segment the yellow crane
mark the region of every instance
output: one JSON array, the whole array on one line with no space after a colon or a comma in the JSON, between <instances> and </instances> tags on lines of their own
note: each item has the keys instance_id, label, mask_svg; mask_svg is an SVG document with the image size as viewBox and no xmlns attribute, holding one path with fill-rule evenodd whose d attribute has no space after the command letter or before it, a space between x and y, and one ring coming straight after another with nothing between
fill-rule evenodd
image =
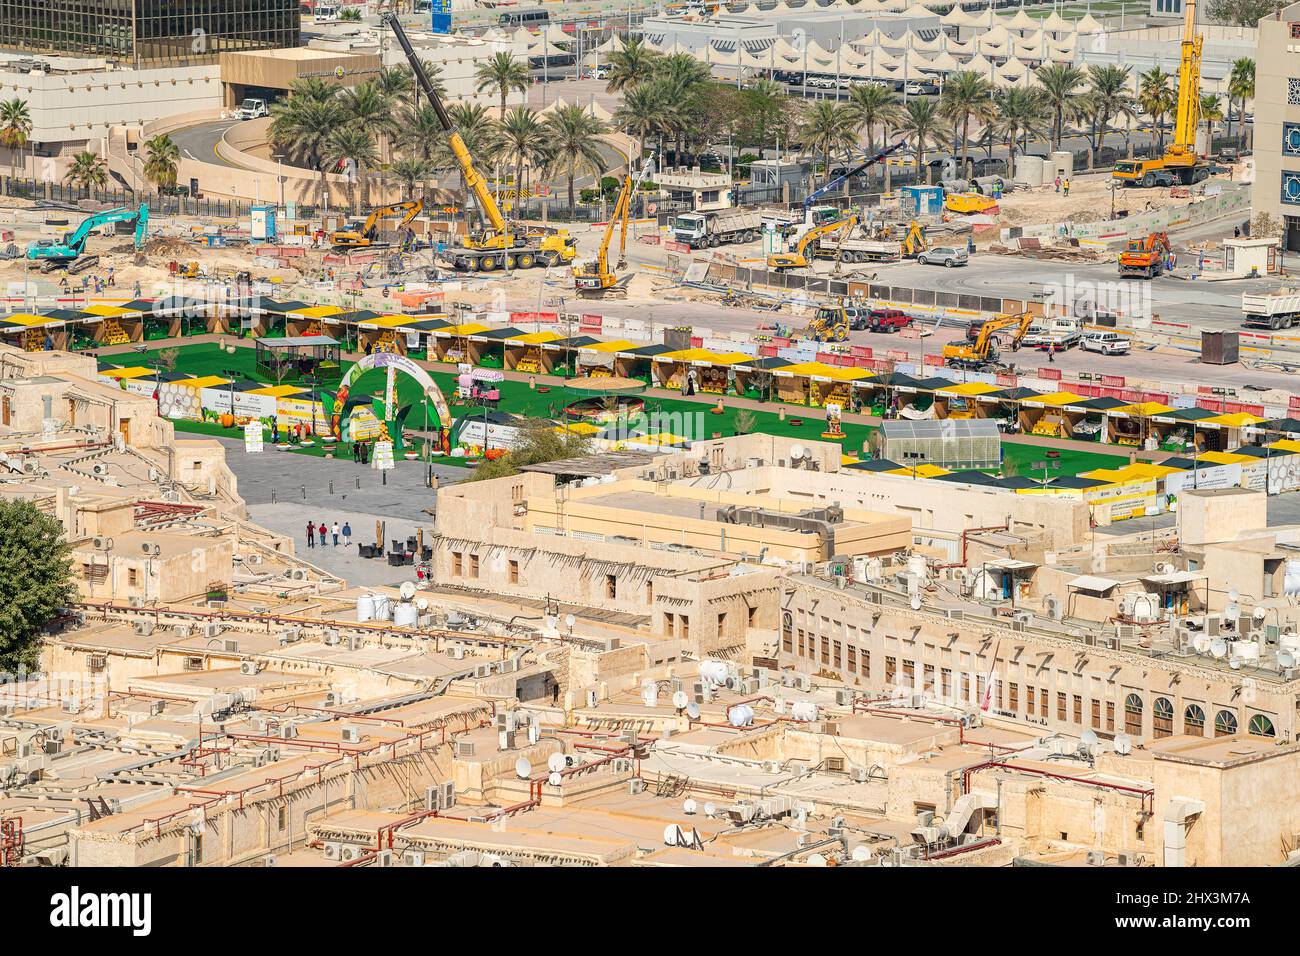
<instances>
[{"instance_id":1,"label":"yellow crane","mask_svg":"<svg viewBox=\"0 0 1300 956\"><path fill-rule=\"evenodd\" d=\"M980 370L996 362L1000 343L996 333L1014 327L1009 344L1011 351L1017 350L1035 317L1033 313L1027 311L1020 313L1006 313L997 315L983 323L974 341L944 346L943 353L944 363L949 367Z\"/></svg>"},{"instance_id":2,"label":"yellow crane","mask_svg":"<svg viewBox=\"0 0 1300 956\"><path fill-rule=\"evenodd\" d=\"M767 268L776 271L807 267L810 264L806 254L811 246L821 237L843 229L847 234L857 225L857 216L852 216L815 227L804 234L792 252L771 254L766 259Z\"/></svg>"},{"instance_id":3,"label":"yellow crane","mask_svg":"<svg viewBox=\"0 0 1300 956\"><path fill-rule=\"evenodd\" d=\"M411 200L374 208L363 223L357 222L350 223L346 229L334 233L330 239L335 248L363 248L377 244L378 225L381 221L401 216L399 230L407 227L423 210L423 202L419 200Z\"/></svg>"},{"instance_id":4,"label":"yellow crane","mask_svg":"<svg viewBox=\"0 0 1300 956\"><path fill-rule=\"evenodd\" d=\"M1173 138L1161 156L1146 160L1124 160L1116 163L1111 177L1127 186L1152 187L1177 183L1188 185L1204 181L1209 175L1208 165L1200 160L1196 152L1196 136L1199 122L1201 65L1204 37L1195 30L1196 0L1187 0L1184 4L1184 34L1182 40Z\"/></svg>"},{"instance_id":5,"label":"yellow crane","mask_svg":"<svg viewBox=\"0 0 1300 956\"><path fill-rule=\"evenodd\" d=\"M455 127L395 14L385 11L380 18L393 32L425 96L434 109L466 186L479 205L487 224L481 232L464 238L462 247L450 254L454 268L467 271L491 271L501 268L526 268L571 263L576 255L576 244L566 230L533 230L508 224L494 199L485 179L475 167L469 150L459 132Z\"/></svg>"},{"instance_id":6,"label":"yellow crane","mask_svg":"<svg viewBox=\"0 0 1300 956\"><path fill-rule=\"evenodd\" d=\"M621 270L626 267L626 241L633 199L654 159L653 155L642 165L635 181L630 172L626 175L613 213L609 221L594 261L575 264L573 271L576 292L583 297L615 296L626 297L626 284L631 278L630 273L621 279L608 266L608 255L615 228L620 230L619 254L615 269Z\"/></svg>"}]
</instances>

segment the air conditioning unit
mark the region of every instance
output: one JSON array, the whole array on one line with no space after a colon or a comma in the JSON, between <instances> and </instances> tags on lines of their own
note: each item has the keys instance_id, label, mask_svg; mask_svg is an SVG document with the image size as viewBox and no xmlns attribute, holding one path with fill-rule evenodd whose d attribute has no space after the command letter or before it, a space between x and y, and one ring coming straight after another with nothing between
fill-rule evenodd
<instances>
[{"instance_id":1,"label":"air conditioning unit","mask_svg":"<svg viewBox=\"0 0 1300 956\"><path fill-rule=\"evenodd\" d=\"M283 723L278 729L278 736L282 739L293 739L296 735L296 728L294 724L290 723Z\"/></svg>"},{"instance_id":2,"label":"air conditioning unit","mask_svg":"<svg viewBox=\"0 0 1300 956\"><path fill-rule=\"evenodd\" d=\"M626 758L615 758L611 763L613 772L617 774L628 773L632 772L633 768L633 761Z\"/></svg>"},{"instance_id":3,"label":"air conditioning unit","mask_svg":"<svg viewBox=\"0 0 1300 956\"><path fill-rule=\"evenodd\" d=\"M340 852L340 857L341 862L349 862L358 859L362 854L360 847L350 846L342 846Z\"/></svg>"},{"instance_id":4,"label":"air conditioning unit","mask_svg":"<svg viewBox=\"0 0 1300 956\"><path fill-rule=\"evenodd\" d=\"M386 849L379 852L376 856L375 861L375 865L382 867L392 867L394 864L394 852L390 849Z\"/></svg>"},{"instance_id":5,"label":"air conditioning unit","mask_svg":"<svg viewBox=\"0 0 1300 956\"><path fill-rule=\"evenodd\" d=\"M156 626L154 621L150 620L138 620L134 622L134 633L139 636L151 636Z\"/></svg>"},{"instance_id":6,"label":"air conditioning unit","mask_svg":"<svg viewBox=\"0 0 1300 956\"><path fill-rule=\"evenodd\" d=\"M342 742L352 744L359 744L361 741L361 735L357 727L346 726L341 729L341 738Z\"/></svg>"},{"instance_id":7,"label":"air conditioning unit","mask_svg":"<svg viewBox=\"0 0 1300 956\"><path fill-rule=\"evenodd\" d=\"M636 795L645 792L646 788L646 781L638 777L634 777L628 780L628 791L630 795Z\"/></svg>"},{"instance_id":8,"label":"air conditioning unit","mask_svg":"<svg viewBox=\"0 0 1300 956\"><path fill-rule=\"evenodd\" d=\"M202 630L202 636L206 639L216 638L223 632L224 628L222 624L215 622L204 623Z\"/></svg>"},{"instance_id":9,"label":"air conditioning unit","mask_svg":"<svg viewBox=\"0 0 1300 956\"><path fill-rule=\"evenodd\" d=\"M1126 853L1120 853L1117 857L1118 866L1125 867L1136 865L1136 861L1134 855Z\"/></svg>"},{"instance_id":10,"label":"air conditioning unit","mask_svg":"<svg viewBox=\"0 0 1300 956\"><path fill-rule=\"evenodd\" d=\"M782 767L781 761L767 760L762 762L762 768L765 773L772 774L780 774Z\"/></svg>"},{"instance_id":11,"label":"air conditioning unit","mask_svg":"<svg viewBox=\"0 0 1300 956\"><path fill-rule=\"evenodd\" d=\"M463 660L465 656L465 649L463 645L457 644L449 646L448 650L450 657L454 660Z\"/></svg>"},{"instance_id":12,"label":"air conditioning unit","mask_svg":"<svg viewBox=\"0 0 1300 956\"><path fill-rule=\"evenodd\" d=\"M323 631L322 640L326 646L335 646L339 644L341 639L339 633L336 629L328 628Z\"/></svg>"},{"instance_id":13,"label":"air conditioning unit","mask_svg":"<svg viewBox=\"0 0 1300 956\"><path fill-rule=\"evenodd\" d=\"M343 859L343 849L342 844L335 842L326 842L324 845L324 858L329 861L339 861Z\"/></svg>"},{"instance_id":14,"label":"air conditioning unit","mask_svg":"<svg viewBox=\"0 0 1300 956\"><path fill-rule=\"evenodd\" d=\"M361 649L364 643L364 639L358 635L350 635L347 639L346 644L348 651L356 651Z\"/></svg>"},{"instance_id":15,"label":"air conditioning unit","mask_svg":"<svg viewBox=\"0 0 1300 956\"><path fill-rule=\"evenodd\" d=\"M475 753L475 744L471 741L456 741L455 756L465 758L473 757Z\"/></svg>"},{"instance_id":16,"label":"air conditioning unit","mask_svg":"<svg viewBox=\"0 0 1300 956\"><path fill-rule=\"evenodd\" d=\"M240 645L238 640L228 639L223 641L223 651L227 653L238 653Z\"/></svg>"},{"instance_id":17,"label":"air conditioning unit","mask_svg":"<svg viewBox=\"0 0 1300 956\"><path fill-rule=\"evenodd\" d=\"M249 676L255 676L259 671L259 664L255 661L246 659L240 662L240 671L242 675Z\"/></svg>"},{"instance_id":18,"label":"air conditioning unit","mask_svg":"<svg viewBox=\"0 0 1300 956\"><path fill-rule=\"evenodd\" d=\"M1087 864L1090 866L1103 866L1105 861L1105 855L1103 851L1092 850L1087 852Z\"/></svg>"},{"instance_id":19,"label":"air conditioning unit","mask_svg":"<svg viewBox=\"0 0 1300 956\"><path fill-rule=\"evenodd\" d=\"M964 617L964 611L961 609L946 609L945 614L946 617L951 620L962 620Z\"/></svg>"},{"instance_id":20,"label":"air conditioning unit","mask_svg":"<svg viewBox=\"0 0 1300 956\"><path fill-rule=\"evenodd\" d=\"M836 706L847 707L852 706L856 696L856 692L848 688L840 688L835 691Z\"/></svg>"},{"instance_id":21,"label":"air conditioning unit","mask_svg":"<svg viewBox=\"0 0 1300 956\"><path fill-rule=\"evenodd\" d=\"M869 772L867 768L859 767L852 767L849 771L849 775L851 780L856 783L865 783L869 782L870 778Z\"/></svg>"},{"instance_id":22,"label":"air conditioning unit","mask_svg":"<svg viewBox=\"0 0 1300 956\"><path fill-rule=\"evenodd\" d=\"M406 867L423 867L425 864L425 854L424 850L408 849L403 852L402 859L402 865Z\"/></svg>"},{"instance_id":23,"label":"air conditioning unit","mask_svg":"<svg viewBox=\"0 0 1300 956\"><path fill-rule=\"evenodd\" d=\"M473 676L477 679L487 678L492 675L492 666L489 664L482 664L475 667Z\"/></svg>"},{"instance_id":24,"label":"air conditioning unit","mask_svg":"<svg viewBox=\"0 0 1300 956\"><path fill-rule=\"evenodd\" d=\"M188 623L179 623L174 626L174 630L177 636L183 638L188 638L193 632L193 626Z\"/></svg>"}]
</instances>

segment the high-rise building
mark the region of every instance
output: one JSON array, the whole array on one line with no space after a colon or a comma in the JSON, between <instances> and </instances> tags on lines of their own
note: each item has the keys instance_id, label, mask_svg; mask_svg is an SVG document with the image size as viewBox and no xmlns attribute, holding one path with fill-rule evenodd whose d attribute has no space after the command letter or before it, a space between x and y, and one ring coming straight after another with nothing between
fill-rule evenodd
<instances>
[{"instance_id":1,"label":"high-rise building","mask_svg":"<svg viewBox=\"0 0 1300 956\"><path fill-rule=\"evenodd\" d=\"M298 46L300 41L300 0L79 0L0 0L0 48L42 54L108 59L141 67L189 65L214 61L221 52Z\"/></svg>"},{"instance_id":2,"label":"high-rise building","mask_svg":"<svg viewBox=\"0 0 1300 956\"><path fill-rule=\"evenodd\" d=\"M1258 44L1256 53L1254 138L1255 180L1252 195L1253 214L1266 213L1281 222L1284 248L1290 251L1300 250L1300 52L1300 4L1293 4L1259 21Z\"/></svg>"}]
</instances>

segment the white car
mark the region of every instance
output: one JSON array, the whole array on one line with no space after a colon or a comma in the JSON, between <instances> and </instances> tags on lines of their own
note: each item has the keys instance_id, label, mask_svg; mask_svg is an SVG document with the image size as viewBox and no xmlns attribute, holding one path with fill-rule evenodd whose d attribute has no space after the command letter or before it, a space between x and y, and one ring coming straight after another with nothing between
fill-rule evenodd
<instances>
[{"instance_id":1,"label":"white car","mask_svg":"<svg viewBox=\"0 0 1300 956\"><path fill-rule=\"evenodd\" d=\"M267 103L263 99L246 98L233 113L233 117L239 120L249 120L270 115Z\"/></svg>"},{"instance_id":2,"label":"white car","mask_svg":"<svg viewBox=\"0 0 1300 956\"><path fill-rule=\"evenodd\" d=\"M1090 332L1083 336L1080 345L1083 350L1093 351L1108 355L1128 354L1131 349L1131 343L1129 339L1115 332L1107 331L1099 331L1097 332Z\"/></svg>"}]
</instances>

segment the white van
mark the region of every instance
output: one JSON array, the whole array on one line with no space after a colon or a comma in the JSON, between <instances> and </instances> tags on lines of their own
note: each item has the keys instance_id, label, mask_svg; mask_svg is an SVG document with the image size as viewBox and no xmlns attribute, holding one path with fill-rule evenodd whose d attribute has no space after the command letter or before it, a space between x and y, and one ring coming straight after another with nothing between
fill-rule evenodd
<instances>
[{"instance_id":1,"label":"white van","mask_svg":"<svg viewBox=\"0 0 1300 956\"><path fill-rule=\"evenodd\" d=\"M1108 355L1127 354L1131 349L1131 343L1128 338L1120 335L1113 331L1093 331L1085 334L1082 339L1080 347L1084 350L1093 351Z\"/></svg>"}]
</instances>

